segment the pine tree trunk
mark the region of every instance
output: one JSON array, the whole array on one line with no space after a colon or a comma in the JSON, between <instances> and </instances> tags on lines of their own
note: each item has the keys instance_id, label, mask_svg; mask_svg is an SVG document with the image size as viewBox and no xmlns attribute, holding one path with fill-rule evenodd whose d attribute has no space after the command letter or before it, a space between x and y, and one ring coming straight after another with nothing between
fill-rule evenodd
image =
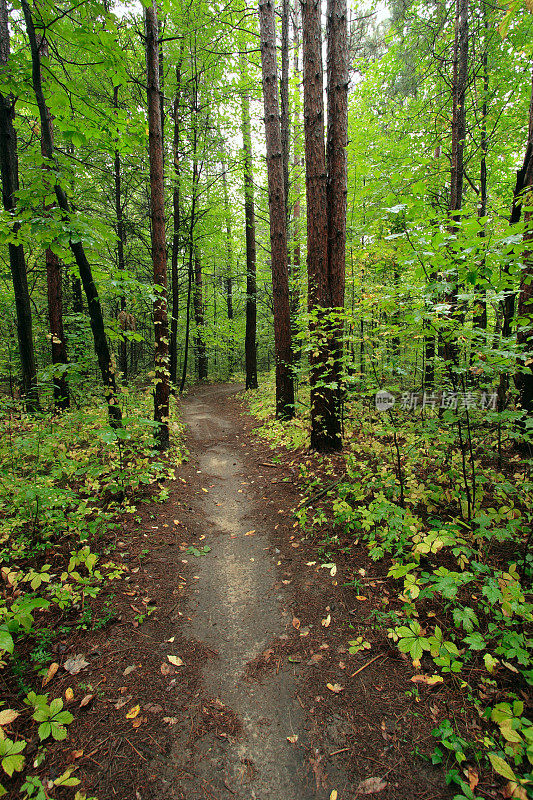
<instances>
[{"instance_id":1,"label":"pine tree trunk","mask_svg":"<svg viewBox=\"0 0 533 800\"><path fill-rule=\"evenodd\" d=\"M347 198L347 160L346 153L348 129L348 56L347 0L328 0L327 15L328 128L326 153L327 181L328 259L329 304L341 318L333 319L329 349L334 362L331 372L331 396L328 400L329 417L326 421L327 449L340 449L342 445L341 418L343 363L343 326L342 313L344 309Z\"/></svg>"},{"instance_id":2,"label":"pine tree trunk","mask_svg":"<svg viewBox=\"0 0 533 800\"><path fill-rule=\"evenodd\" d=\"M293 72L295 81L293 127L293 156L292 160L293 172L293 191L294 201L292 211L292 220L293 230L292 241L293 245L290 269L290 290L291 324L293 347L293 357L295 362L299 362L301 357L300 347L296 344L297 340L300 299L300 279L301 257L300 230L301 203L300 196L302 167L300 117L301 108L300 91L301 75L299 59L300 53L299 0L295 0L293 12Z\"/></svg>"},{"instance_id":3,"label":"pine tree trunk","mask_svg":"<svg viewBox=\"0 0 533 800\"><path fill-rule=\"evenodd\" d=\"M289 168L290 146L290 117L289 94L289 0L282 0L282 21L281 44L281 63L280 96L281 111L280 118L280 126L282 153L283 169L283 179L285 203L285 213L288 227L289 189Z\"/></svg>"},{"instance_id":4,"label":"pine tree trunk","mask_svg":"<svg viewBox=\"0 0 533 800\"><path fill-rule=\"evenodd\" d=\"M78 268L87 300L94 345L102 378L110 422L113 427L121 426L122 416L116 393L115 373L106 337L101 305L90 265L81 242L70 240L69 244ZM33 86L40 117L42 141L47 158L55 162L52 136L46 110L46 104L42 87L39 50L37 44L34 21L27 0L21 0L31 50ZM57 183L54 188L59 207L67 217L71 214L67 197L62 187Z\"/></svg>"},{"instance_id":5,"label":"pine tree trunk","mask_svg":"<svg viewBox=\"0 0 533 800\"><path fill-rule=\"evenodd\" d=\"M288 270L286 214L283 169L283 158L281 140L276 51L275 12L274 0L259 0L259 10L261 45L262 77L264 105L268 180L271 256L276 364L276 414L278 418L289 419L294 416L294 388L292 370L292 357Z\"/></svg>"},{"instance_id":6,"label":"pine tree trunk","mask_svg":"<svg viewBox=\"0 0 533 800\"><path fill-rule=\"evenodd\" d=\"M154 302L155 360L154 420L159 424L157 433L160 449L165 450L169 444L169 400L170 390L168 354L167 279L164 196L163 150L159 75L158 25L156 7L153 5L145 8L146 52L149 140L151 219L153 276L156 293Z\"/></svg>"},{"instance_id":7,"label":"pine tree trunk","mask_svg":"<svg viewBox=\"0 0 533 800\"><path fill-rule=\"evenodd\" d=\"M246 319L245 342L245 356L246 390L258 388L257 371L256 322L257 313L255 220L253 174L250 111L250 102L248 92L243 89L241 96L241 127L243 143L244 210L245 214L246 258ZM244 59L241 53L239 62L241 81L245 81L245 72Z\"/></svg>"},{"instance_id":8,"label":"pine tree trunk","mask_svg":"<svg viewBox=\"0 0 533 800\"><path fill-rule=\"evenodd\" d=\"M26 403L27 410L31 412L40 410L32 332L32 317L25 258L23 246L10 243L8 247L10 267L13 283L17 322L17 332L18 346L21 365L21 393ZM13 123L15 103L15 97L0 95L0 163L3 205L7 213L13 217L16 212L16 201L15 192L19 189L17 146L16 134ZM0 0L0 65L4 73L7 72L10 54L10 45L7 4L6 0ZM13 228L15 234L18 230L19 226L15 221Z\"/></svg>"}]
</instances>

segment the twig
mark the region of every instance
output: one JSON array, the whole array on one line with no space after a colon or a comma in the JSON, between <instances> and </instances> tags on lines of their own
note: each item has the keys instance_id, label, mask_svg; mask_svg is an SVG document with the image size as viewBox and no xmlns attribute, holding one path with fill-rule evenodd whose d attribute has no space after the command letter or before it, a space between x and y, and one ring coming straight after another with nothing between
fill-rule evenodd
<instances>
[{"instance_id":1,"label":"twig","mask_svg":"<svg viewBox=\"0 0 533 800\"><path fill-rule=\"evenodd\" d=\"M259 466L261 466L273 468L276 468L282 465L279 464L271 463L261 463L260 461Z\"/></svg>"},{"instance_id":2,"label":"twig","mask_svg":"<svg viewBox=\"0 0 533 800\"><path fill-rule=\"evenodd\" d=\"M365 669L375 661L380 658L384 657L388 654L385 653L381 653L376 656L359 668L349 677L353 677Z\"/></svg>"},{"instance_id":3,"label":"twig","mask_svg":"<svg viewBox=\"0 0 533 800\"><path fill-rule=\"evenodd\" d=\"M141 758L145 761L147 761L147 760L131 742L125 737L124 737L126 742L128 743L137 754Z\"/></svg>"},{"instance_id":4,"label":"twig","mask_svg":"<svg viewBox=\"0 0 533 800\"><path fill-rule=\"evenodd\" d=\"M347 752L351 750L351 748L347 747L331 752L328 757L331 757L341 753Z\"/></svg>"}]
</instances>

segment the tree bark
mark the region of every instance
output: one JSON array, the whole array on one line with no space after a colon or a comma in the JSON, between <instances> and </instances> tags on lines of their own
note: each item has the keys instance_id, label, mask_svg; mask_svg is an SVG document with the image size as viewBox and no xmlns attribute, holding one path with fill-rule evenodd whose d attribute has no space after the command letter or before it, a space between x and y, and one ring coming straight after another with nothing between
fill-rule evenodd
<instances>
[{"instance_id":1,"label":"tree bark","mask_svg":"<svg viewBox=\"0 0 533 800\"><path fill-rule=\"evenodd\" d=\"M113 427L121 426L122 416L116 393L115 373L105 332L101 305L89 262L82 243L71 239L69 244L78 268L86 296L94 341L94 345L102 378L110 422ZM37 44L34 21L27 0L21 0L31 50L32 66L32 81L41 123L41 136L46 157L55 164L53 142L49 123L46 112L46 104L42 87L39 50ZM57 181L54 188L59 207L68 218L70 214L69 202L63 189Z\"/></svg>"},{"instance_id":2,"label":"tree bark","mask_svg":"<svg viewBox=\"0 0 533 800\"><path fill-rule=\"evenodd\" d=\"M293 156L292 160L293 172L293 191L294 201L292 211L292 241L293 245L290 266L290 291L291 325L293 348L293 357L296 363L301 359L301 349L297 344L296 336L299 330L300 282L301 255L300 232L301 201L300 197L302 168L301 139L300 123L301 107L300 91L301 75L299 58L300 52L299 0L295 0L293 12L293 72L295 81L293 125Z\"/></svg>"},{"instance_id":3,"label":"tree bark","mask_svg":"<svg viewBox=\"0 0 533 800\"><path fill-rule=\"evenodd\" d=\"M155 362L154 420L158 423L157 436L161 451L166 449L169 444L169 400L170 390L168 354L167 280L164 193L163 148L161 117L161 103L159 77L158 23L155 4L145 8L147 86L149 141L151 226L152 248L153 276L156 296L154 302Z\"/></svg>"},{"instance_id":4,"label":"tree bark","mask_svg":"<svg viewBox=\"0 0 533 800\"><path fill-rule=\"evenodd\" d=\"M115 208L117 231L117 265L119 273L123 275L125 268L125 258L124 251L125 237L122 202L121 195L121 164L119 152L117 148L114 153L114 168ZM120 310L119 319L121 320L122 334L122 339L120 345L120 367L124 383L128 382L128 341L125 335L127 328L127 318L126 320L127 309L126 298L123 291L120 300ZM118 100L119 86L115 86L113 98L114 108L118 109Z\"/></svg>"},{"instance_id":5,"label":"tree bark","mask_svg":"<svg viewBox=\"0 0 533 800\"><path fill-rule=\"evenodd\" d=\"M281 44L281 67L280 90L280 101L281 105L280 124L283 168L283 178L285 205L286 224L288 227L289 191L289 166L290 144L290 116L289 93L289 0L282 0L282 21Z\"/></svg>"},{"instance_id":6,"label":"tree bark","mask_svg":"<svg viewBox=\"0 0 533 800\"><path fill-rule=\"evenodd\" d=\"M28 287L26 263L23 246L10 243L8 247L10 267L13 283L17 323L17 335L21 369L21 393L26 403L27 411L34 412L40 408L37 386L36 364L33 345L31 304ZM2 184L2 196L4 208L12 218L16 213L16 198L15 194L19 187L17 147L17 140L13 122L15 111L15 97L0 95L0 165ZM10 55L10 43L7 4L6 0L0 0L0 65L4 73L7 72ZM16 235L20 225L14 221L13 231Z\"/></svg>"},{"instance_id":7,"label":"tree bark","mask_svg":"<svg viewBox=\"0 0 533 800\"><path fill-rule=\"evenodd\" d=\"M517 306L518 327L517 332L517 341L524 351L519 359L519 370L515 376L515 383L519 393L519 406L530 417L533 412L533 374L531 362L533 355L533 213L532 209L533 195L533 73L532 71L531 88L531 96L529 110L529 120L528 141L522 179L522 187L519 203L521 209L525 206L524 213L525 230L524 240L527 244L527 248L523 255L523 262ZM516 196L514 205L519 204ZM524 427L531 437L531 432ZM531 443L527 448L531 450Z\"/></svg>"},{"instance_id":8,"label":"tree bark","mask_svg":"<svg viewBox=\"0 0 533 800\"><path fill-rule=\"evenodd\" d=\"M233 321L234 317L233 298L233 239L231 209L229 195L226 166L225 159L222 164L222 170L224 197L224 205L226 229L226 264L224 272L224 282L226 295L227 315L229 327L228 344L228 376L232 376L234 361L234 342L235 334ZM216 302L216 290L214 290L214 296Z\"/></svg>"},{"instance_id":9,"label":"tree bark","mask_svg":"<svg viewBox=\"0 0 533 800\"><path fill-rule=\"evenodd\" d=\"M194 272L195 282L193 302L194 306L196 330L196 340L197 372L199 381L206 380L208 376L208 363L204 331L205 320L203 296L203 279L200 254L196 245L194 246Z\"/></svg>"},{"instance_id":10,"label":"tree bark","mask_svg":"<svg viewBox=\"0 0 533 800\"><path fill-rule=\"evenodd\" d=\"M259 10L263 91L265 122L269 203L271 258L276 364L276 414L279 419L291 419L294 415L294 386L293 382L287 248L287 233L279 104L277 76L275 16L274 0L259 0Z\"/></svg>"},{"instance_id":11,"label":"tree bark","mask_svg":"<svg viewBox=\"0 0 533 800\"><path fill-rule=\"evenodd\" d=\"M180 139L181 133L180 128L181 75L182 51L176 69L176 91L173 110L174 125L173 138L174 182L173 193L173 232L172 241L171 264L172 308L170 344L170 383L175 386L177 379L177 342L179 307L179 290L178 265L180 242L181 215L180 208Z\"/></svg>"},{"instance_id":12,"label":"tree bark","mask_svg":"<svg viewBox=\"0 0 533 800\"><path fill-rule=\"evenodd\" d=\"M451 156L450 191L449 205L450 217L449 233L453 235L457 234L460 217L458 212L462 209L465 141L466 133L466 111L465 102L468 78L468 46L469 42L468 29L469 0L456 0L455 33L453 55ZM444 358L452 364L457 364L458 351L454 327L458 320L458 279L457 270L454 266L450 279L451 285L446 294L446 301L449 307L448 318L451 328L444 333Z\"/></svg>"},{"instance_id":13,"label":"tree bark","mask_svg":"<svg viewBox=\"0 0 533 800\"><path fill-rule=\"evenodd\" d=\"M343 323L342 314L344 307L347 197L347 160L346 153L348 130L348 73L349 59L347 13L347 0L328 0L327 15L328 46L327 50L328 96L328 121L326 154L327 182L328 256L327 260L330 306L339 317L332 322L330 349L333 360L331 375L333 385L327 407L330 413L325 425L328 440L325 444L328 449L340 449L342 445L341 418L343 359Z\"/></svg>"},{"instance_id":14,"label":"tree bark","mask_svg":"<svg viewBox=\"0 0 533 800\"><path fill-rule=\"evenodd\" d=\"M254 201L253 169L250 112L250 102L248 92L243 88L241 95L241 126L243 145L244 210L245 214L246 258L246 318L245 341L245 356L246 390L258 389L257 370L256 325L257 311L256 268L255 214ZM241 81L245 81L245 73L244 58L241 53L239 62Z\"/></svg>"}]
</instances>

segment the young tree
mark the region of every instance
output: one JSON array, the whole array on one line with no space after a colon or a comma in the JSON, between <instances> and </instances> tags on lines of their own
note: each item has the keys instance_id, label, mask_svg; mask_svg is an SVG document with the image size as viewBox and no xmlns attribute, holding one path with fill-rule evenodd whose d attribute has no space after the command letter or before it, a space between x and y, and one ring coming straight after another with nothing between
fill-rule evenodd
<instances>
[{"instance_id":1,"label":"young tree","mask_svg":"<svg viewBox=\"0 0 533 800\"><path fill-rule=\"evenodd\" d=\"M167 280L164 195L163 150L159 72L158 24L156 8L154 4L145 8L146 57L149 141L151 230L153 277L156 293L154 304L155 350L155 370L154 419L158 424L157 434L160 448L164 450L169 446L169 401L170 389L168 353Z\"/></svg>"},{"instance_id":2,"label":"young tree","mask_svg":"<svg viewBox=\"0 0 533 800\"><path fill-rule=\"evenodd\" d=\"M258 388L257 373L257 354L256 335L257 313L256 260L256 241L254 199L253 168L250 111L250 101L248 91L243 87L241 94L241 124L243 147L244 213L245 211L246 263L246 318L245 341L245 355L246 389L254 389ZM239 61L241 82L244 83L245 75L244 56L241 51Z\"/></svg>"},{"instance_id":3,"label":"young tree","mask_svg":"<svg viewBox=\"0 0 533 800\"><path fill-rule=\"evenodd\" d=\"M24 251L22 244L10 242L8 246L10 267L13 283L17 321L17 334L22 376L21 389L28 411L35 411L39 409L39 402L32 330L32 316ZM4 209L13 217L16 212L16 193L19 187L17 147L17 139L13 122L15 106L15 96L0 94L0 164L2 184L2 196ZM8 70L10 54L10 37L9 33L7 0L0 0L0 66L5 75ZM15 220L13 231L17 233L20 226Z\"/></svg>"},{"instance_id":4,"label":"young tree","mask_svg":"<svg viewBox=\"0 0 533 800\"><path fill-rule=\"evenodd\" d=\"M294 385L293 381L287 247L287 232L279 103L276 50L275 11L274 0L259 0L259 10L262 72L265 124L269 205L271 258L276 368L276 414L278 418L289 419L294 416Z\"/></svg>"},{"instance_id":5,"label":"young tree","mask_svg":"<svg viewBox=\"0 0 533 800\"><path fill-rule=\"evenodd\" d=\"M106 336L101 306L91 268L81 241L71 238L69 244L78 268L83 286L86 295L94 344L102 378L110 422L113 427L121 426L122 417L116 391L115 372ZM21 0L30 45L32 66L32 81L41 124L42 152L54 167L56 178L54 189L59 207L68 221L70 215L70 205L66 194L57 177L59 170L55 161L54 148L49 116L42 86L40 56L33 16L27 0Z\"/></svg>"}]
</instances>

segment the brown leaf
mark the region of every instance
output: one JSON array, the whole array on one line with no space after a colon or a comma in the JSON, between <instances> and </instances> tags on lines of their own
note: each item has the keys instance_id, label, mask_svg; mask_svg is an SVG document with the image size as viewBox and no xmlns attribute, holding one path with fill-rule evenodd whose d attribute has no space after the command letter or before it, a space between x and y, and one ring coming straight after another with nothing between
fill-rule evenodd
<instances>
[{"instance_id":1,"label":"brown leaf","mask_svg":"<svg viewBox=\"0 0 533 800\"><path fill-rule=\"evenodd\" d=\"M478 772L474 769L468 765L467 773L467 777L470 789L474 791L479 782L479 777Z\"/></svg>"},{"instance_id":2,"label":"brown leaf","mask_svg":"<svg viewBox=\"0 0 533 800\"><path fill-rule=\"evenodd\" d=\"M335 684L327 683L327 688L334 693L338 694L340 693L345 689L340 684L336 683Z\"/></svg>"},{"instance_id":3,"label":"brown leaf","mask_svg":"<svg viewBox=\"0 0 533 800\"><path fill-rule=\"evenodd\" d=\"M528 800L528 796L525 788L517 783L513 781L509 781L503 789L502 794L504 798L512 798L512 800Z\"/></svg>"},{"instance_id":4,"label":"brown leaf","mask_svg":"<svg viewBox=\"0 0 533 800\"><path fill-rule=\"evenodd\" d=\"M94 698L94 694L86 694L80 703L80 708L87 706L92 700Z\"/></svg>"},{"instance_id":5,"label":"brown leaf","mask_svg":"<svg viewBox=\"0 0 533 800\"><path fill-rule=\"evenodd\" d=\"M162 721L170 725L174 725L178 723L178 718L174 717L165 716Z\"/></svg>"},{"instance_id":6,"label":"brown leaf","mask_svg":"<svg viewBox=\"0 0 533 800\"><path fill-rule=\"evenodd\" d=\"M89 662L85 658L84 654L78 654L68 658L64 664L64 669L68 672L73 675L78 674L82 670L88 666L89 666Z\"/></svg>"},{"instance_id":7,"label":"brown leaf","mask_svg":"<svg viewBox=\"0 0 533 800\"><path fill-rule=\"evenodd\" d=\"M322 621L321 623L323 627L329 627L331 623L331 616L329 613L326 618L322 619Z\"/></svg>"},{"instance_id":8,"label":"brown leaf","mask_svg":"<svg viewBox=\"0 0 533 800\"><path fill-rule=\"evenodd\" d=\"M293 627L297 630L299 630L301 624L300 620L296 617L294 615L292 622Z\"/></svg>"},{"instance_id":9,"label":"brown leaf","mask_svg":"<svg viewBox=\"0 0 533 800\"><path fill-rule=\"evenodd\" d=\"M298 740L298 735L294 734L286 737L287 739L290 743L295 744Z\"/></svg>"},{"instance_id":10,"label":"brown leaf","mask_svg":"<svg viewBox=\"0 0 533 800\"><path fill-rule=\"evenodd\" d=\"M71 702L74 698L74 693L72 688L68 687L65 691L65 698L67 702Z\"/></svg>"},{"instance_id":11,"label":"brown leaf","mask_svg":"<svg viewBox=\"0 0 533 800\"><path fill-rule=\"evenodd\" d=\"M432 686L443 683L443 678L439 675L427 675L421 674L419 675L415 675L410 678L411 682L423 684L428 686Z\"/></svg>"},{"instance_id":12,"label":"brown leaf","mask_svg":"<svg viewBox=\"0 0 533 800\"><path fill-rule=\"evenodd\" d=\"M0 712L0 726L9 725L19 716L19 712L12 709L6 709Z\"/></svg>"},{"instance_id":13,"label":"brown leaf","mask_svg":"<svg viewBox=\"0 0 533 800\"><path fill-rule=\"evenodd\" d=\"M372 777L367 779L360 782L356 790L356 794L366 795L383 791L387 787L387 782L379 777Z\"/></svg>"},{"instance_id":14,"label":"brown leaf","mask_svg":"<svg viewBox=\"0 0 533 800\"><path fill-rule=\"evenodd\" d=\"M43 677L42 686L43 688L50 682L57 672L59 668L59 664L57 662L53 662L49 667L46 676Z\"/></svg>"},{"instance_id":15,"label":"brown leaf","mask_svg":"<svg viewBox=\"0 0 533 800\"><path fill-rule=\"evenodd\" d=\"M84 751L82 750L73 750L71 754L73 759L77 759L82 757L84 753Z\"/></svg>"},{"instance_id":16,"label":"brown leaf","mask_svg":"<svg viewBox=\"0 0 533 800\"><path fill-rule=\"evenodd\" d=\"M171 665L166 663L162 663L160 668L161 672L164 676L168 676L174 674L175 670Z\"/></svg>"}]
</instances>

